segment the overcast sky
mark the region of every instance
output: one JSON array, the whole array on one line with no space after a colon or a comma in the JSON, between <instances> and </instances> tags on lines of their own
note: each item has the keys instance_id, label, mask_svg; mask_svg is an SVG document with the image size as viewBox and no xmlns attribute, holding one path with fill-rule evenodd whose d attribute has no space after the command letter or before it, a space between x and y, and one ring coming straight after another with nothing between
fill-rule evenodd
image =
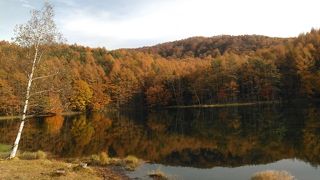
<instances>
[{"instance_id":1,"label":"overcast sky","mask_svg":"<svg viewBox=\"0 0 320 180\"><path fill-rule=\"evenodd\" d=\"M251 34L256 34L281 37L289 37L296 36L301 33L310 31L311 27L320 28L320 1L316 0L50 0L55 7L56 16L55 19L60 30L69 43L75 43L83 45L95 47L102 46L109 49L138 47L143 46L152 45L163 42L177 40L193 36L212 36L224 34L236 35ZM40 8L43 4L43 0L0 0L0 40L9 40L13 35L14 25L26 22L30 16L29 11L34 8Z\"/></svg>"}]
</instances>

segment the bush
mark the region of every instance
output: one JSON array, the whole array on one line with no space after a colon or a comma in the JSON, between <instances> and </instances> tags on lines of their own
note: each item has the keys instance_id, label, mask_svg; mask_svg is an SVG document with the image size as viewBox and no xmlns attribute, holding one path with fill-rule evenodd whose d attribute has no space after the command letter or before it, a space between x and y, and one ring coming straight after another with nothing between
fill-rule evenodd
<instances>
[{"instance_id":1,"label":"bush","mask_svg":"<svg viewBox=\"0 0 320 180\"><path fill-rule=\"evenodd\" d=\"M36 151L38 152L23 152L23 153L18 155L19 158L22 159L29 160L42 159L46 159L47 155L45 152L41 151Z\"/></svg>"},{"instance_id":2,"label":"bush","mask_svg":"<svg viewBox=\"0 0 320 180\"><path fill-rule=\"evenodd\" d=\"M95 155L91 155L90 162L95 165L105 165L110 164L110 163L112 159L110 158L109 157L107 153L106 152L102 152L98 155L94 154Z\"/></svg>"},{"instance_id":3,"label":"bush","mask_svg":"<svg viewBox=\"0 0 320 180\"><path fill-rule=\"evenodd\" d=\"M127 170L133 170L138 167L141 163L139 159L137 157L130 155L128 156L123 160L126 166Z\"/></svg>"},{"instance_id":4,"label":"bush","mask_svg":"<svg viewBox=\"0 0 320 180\"><path fill-rule=\"evenodd\" d=\"M95 155L91 155L90 160L92 164L99 165L100 163L100 157L98 155L94 154Z\"/></svg>"},{"instance_id":5,"label":"bush","mask_svg":"<svg viewBox=\"0 0 320 180\"><path fill-rule=\"evenodd\" d=\"M123 160L127 163L138 164L139 163L139 159L137 157L130 155L128 156Z\"/></svg>"},{"instance_id":6,"label":"bush","mask_svg":"<svg viewBox=\"0 0 320 180\"><path fill-rule=\"evenodd\" d=\"M46 159L47 158L47 154L44 152L39 150L39 151L36 152L36 159Z\"/></svg>"},{"instance_id":7,"label":"bush","mask_svg":"<svg viewBox=\"0 0 320 180\"><path fill-rule=\"evenodd\" d=\"M86 161L93 165L98 165L102 166L107 165L112 165L125 167L128 170L133 170L139 166L142 162L137 158L133 156L127 156L127 157L123 159L117 158L110 158L106 152L101 152L99 155L95 154L90 156L90 158L88 159L86 159Z\"/></svg>"},{"instance_id":8,"label":"bush","mask_svg":"<svg viewBox=\"0 0 320 180\"><path fill-rule=\"evenodd\" d=\"M282 171L268 170L269 171L265 171L259 172L255 174L251 177L251 180L293 180L296 178L286 171Z\"/></svg>"},{"instance_id":9,"label":"bush","mask_svg":"<svg viewBox=\"0 0 320 180\"><path fill-rule=\"evenodd\" d=\"M101 152L99 155L100 160L100 164L103 165L105 165L109 164L110 160L110 159L107 153L105 152Z\"/></svg>"}]
</instances>

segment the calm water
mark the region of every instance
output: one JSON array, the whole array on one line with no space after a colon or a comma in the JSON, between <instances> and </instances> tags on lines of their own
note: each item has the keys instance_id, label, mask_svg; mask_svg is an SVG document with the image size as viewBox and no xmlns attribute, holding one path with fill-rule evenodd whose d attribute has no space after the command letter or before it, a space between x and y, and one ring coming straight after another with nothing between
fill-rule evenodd
<instances>
[{"instance_id":1,"label":"calm water","mask_svg":"<svg viewBox=\"0 0 320 180\"><path fill-rule=\"evenodd\" d=\"M150 162L142 166L135 171L127 174L131 177L136 177L147 179L148 172L159 168L176 179L249 179L255 172L272 169L286 170L299 179L308 180L320 179L320 170L318 166L320 162L320 105L286 106L276 106L240 107L205 109L163 110L156 112L128 112L96 113L88 115L65 116L67 117L58 116L47 118L41 118L29 120L24 130L22 140L20 145L21 149L31 151L40 150L49 151L58 157L76 157L85 156L105 151L112 156L121 156L134 155ZM19 121L0 121L0 143L12 143L15 137Z\"/></svg>"}]
</instances>

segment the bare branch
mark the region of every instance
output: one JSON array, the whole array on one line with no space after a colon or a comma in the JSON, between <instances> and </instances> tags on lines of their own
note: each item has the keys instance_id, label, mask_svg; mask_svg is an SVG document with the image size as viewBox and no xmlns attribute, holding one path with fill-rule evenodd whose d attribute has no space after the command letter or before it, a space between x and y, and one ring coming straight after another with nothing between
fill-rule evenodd
<instances>
[{"instance_id":1,"label":"bare branch","mask_svg":"<svg viewBox=\"0 0 320 180\"><path fill-rule=\"evenodd\" d=\"M56 73L44 76L36 77L32 79L32 81L42 79L51 77L56 75L60 72L56 72Z\"/></svg>"},{"instance_id":2,"label":"bare branch","mask_svg":"<svg viewBox=\"0 0 320 180\"><path fill-rule=\"evenodd\" d=\"M58 89L60 90L46 90L40 91L30 94L28 98L32 97L33 96L48 92L59 92L63 89Z\"/></svg>"},{"instance_id":3,"label":"bare branch","mask_svg":"<svg viewBox=\"0 0 320 180\"><path fill-rule=\"evenodd\" d=\"M38 65L40 63L42 56L44 52L42 50L41 53L38 59L37 64Z\"/></svg>"}]
</instances>

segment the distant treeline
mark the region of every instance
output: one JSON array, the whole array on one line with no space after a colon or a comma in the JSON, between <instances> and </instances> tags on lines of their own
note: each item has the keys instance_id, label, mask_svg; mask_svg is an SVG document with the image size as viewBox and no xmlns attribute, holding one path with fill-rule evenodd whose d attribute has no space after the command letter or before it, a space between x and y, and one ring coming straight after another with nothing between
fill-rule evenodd
<instances>
[{"instance_id":1,"label":"distant treeline","mask_svg":"<svg viewBox=\"0 0 320 180\"><path fill-rule=\"evenodd\" d=\"M237 36L218 36L210 38L196 37L138 49L124 49L108 51L104 48L92 48L75 45L52 45L43 55L43 60L36 76L48 76L48 78L40 78L35 81L32 98L31 113L49 112L99 110L109 107L158 107L176 105L186 105L281 100L290 100L298 98L320 98L320 30L312 29L310 33L302 34L295 38L273 38L255 35ZM27 80L27 73L30 67L30 60L32 53L32 49L28 49L3 41L0 45L0 114L14 114L20 111L24 99Z\"/></svg>"}]
</instances>

